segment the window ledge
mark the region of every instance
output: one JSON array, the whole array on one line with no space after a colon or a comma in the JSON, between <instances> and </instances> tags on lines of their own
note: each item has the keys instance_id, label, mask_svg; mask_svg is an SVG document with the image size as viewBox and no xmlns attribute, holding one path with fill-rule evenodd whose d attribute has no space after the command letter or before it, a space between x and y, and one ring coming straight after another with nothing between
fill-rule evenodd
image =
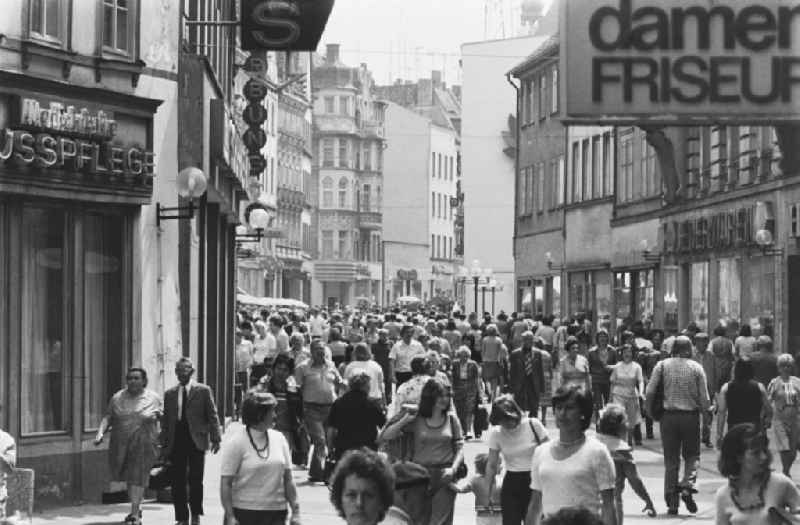
<instances>
[{"instance_id":1,"label":"window ledge","mask_svg":"<svg viewBox=\"0 0 800 525\"><path fill-rule=\"evenodd\" d=\"M69 78L73 64L80 63L77 52L65 49L58 43L32 37L27 39L20 41L20 49L22 60L22 70L28 70L33 56L44 57L62 62L62 76L65 80Z\"/></svg>"},{"instance_id":2,"label":"window ledge","mask_svg":"<svg viewBox=\"0 0 800 525\"><path fill-rule=\"evenodd\" d=\"M131 74L131 85L135 89L138 85L139 78L145 66L145 62L140 59L136 60L129 58L124 58L117 56L111 56L105 54L94 57L95 75L95 81L99 83L102 79L102 74L104 70Z\"/></svg>"},{"instance_id":3,"label":"window ledge","mask_svg":"<svg viewBox=\"0 0 800 525\"><path fill-rule=\"evenodd\" d=\"M606 197L595 198L587 200L584 200L566 205L564 208L566 210L576 209L586 207L588 207L600 204L607 204L605 203L613 204L614 200L614 196L604 196Z\"/></svg>"}]
</instances>

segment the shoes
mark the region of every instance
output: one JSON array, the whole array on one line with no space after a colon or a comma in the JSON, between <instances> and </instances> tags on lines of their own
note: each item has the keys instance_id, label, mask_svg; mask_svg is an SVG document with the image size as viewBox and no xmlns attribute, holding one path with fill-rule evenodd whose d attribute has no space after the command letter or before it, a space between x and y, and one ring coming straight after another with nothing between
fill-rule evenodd
<instances>
[{"instance_id":1,"label":"shoes","mask_svg":"<svg viewBox=\"0 0 800 525\"><path fill-rule=\"evenodd\" d=\"M642 440L640 439L636 440L635 441L635 446L642 446L643 444Z\"/></svg>"},{"instance_id":2,"label":"shoes","mask_svg":"<svg viewBox=\"0 0 800 525\"><path fill-rule=\"evenodd\" d=\"M468 433L465 435L465 439L468 440L474 439L473 438L472 434Z\"/></svg>"},{"instance_id":3,"label":"shoes","mask_svg":"<svg viewBox=\"0 0 800 525\"><path fill-rule=\"evenodd\" d=\"M697 512L698 508L696 503L693 498L691 493L685 489L681 494L681 499L684 503L688 511L693 514Z\"/></svg>"},{"instance_id":4,"label":"shoes","mask_svg":"<svg viewBox=\"0 0 800 525\"><path fill-rule=\"evenodd\" d=\"M706 447L709 448L714 448L714 446L709 439L703 442Z\"/></svg>"},{"instance_id":5,"label":"shoes","mask_svg":"<svg viewBox=\"0 0 800 525\"><path fill-rule=\"evenodd\" d=\"M647 514L650 518L658 516L657 515L657 514L652 504L652 503L646 506L643 510L643 512Z\"/></svg>"},{"instance_id":6,"label":"shoes","mask_svg":"<svg viewBox=\"0 0 800 525\"><path fill-rule=\"evenodd\" d=\"M191 525L200 525L200 517L199 515L197 516L192 516L191 521Z\"/></svg>"},{"instance_id":7,"label":"shoes","mask_svg":"<svg viewBox=\"0 0 800 525\"><path fill-rule=\"evenodd\" d=\"M669 515L673 515L673 516L678 514L678 508L676 508L670 507L669 509L668 507L667 514Z\"/></svg>"},{"instance_id":8,"label":"shoes","mask_svg":"<svg viewBox=\"0 0 800 525\"><path fill-rule=\"evenodd\" d=\"M175 525L189 525L189 521L187 520L179 520L181 521L176 521Z\"/></svg>"},{"instance_id":9,"label":"shoes","mask_svg":"<svg viewBox=\"0 0 800 525\"><path fill-rule=\"evenodd\" d=\"M654 434L651 432L647 432L646 437L646 439L650 440L654 439Z\"/></svg>"}]
</instances>

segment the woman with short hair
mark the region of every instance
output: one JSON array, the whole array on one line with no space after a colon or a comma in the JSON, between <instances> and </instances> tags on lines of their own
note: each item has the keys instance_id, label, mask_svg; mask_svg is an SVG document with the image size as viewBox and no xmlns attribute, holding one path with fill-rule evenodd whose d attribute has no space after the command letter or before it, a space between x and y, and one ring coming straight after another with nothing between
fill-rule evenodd
<instances>
[{"instance_id":1,"label":"woman with short hair","mask_svg":"<svg viewBox=\"0 0 800 525\"><path fill-rule=\"evenodd\" d=\"M528 510L526 524L539 525L542 515L553 513L564 507L582 506L601 516L605 525L616 525L616 515L614 493L616 480L613 460L606 446L592 436L587 436L585 432L591 424L593 413L593 404L590 392L576 385L559 388L553 398L559 436L557 440L546 442L535 450L531 470L531 500Z\"/></svg>"},{"instance_id":2,"label":"woman with short hair","mask_svg":"<svg viewBox=\"0 0 800 525\"><path fill-rule=\"evenodd\" d=\"M487 442L489 449L485 478L489 484L489 493L491 494L501 459L506 468L500 495L500 502L503 525L519 525L524 522L531 496L531 463L536 447L549 440L548 433L542 424L534 417L526 417L511 395L500 395L493 403L490 418L491 427L488 432Z\"/></svg>"},{"instance_id":3,"label":"woman with short hair","mask_svg":"<svg viewBox=\"0 0 800 525\"><path fill-rule=\"evenodd\" d=\"M96 446L101 444L107 431L112 431L109 449L109 461L113 480L126 482L131 505L131 513L124 519L127 525L140 525L142 516L141 507L145 489L148 485L151 467L156 463L159 453L158 439L159 435L158 423L163 413L163 405L161 397L153 391L146 388L148 383L147 374L143 368L132 367L127 370L126 379L127 386L112 396L105 415L100 424L94 442Z\"/></svg>"},{"instance_id":4,"label":"woman with short hair","mask_svg":"<svg viewBox=\"0 0 800 525\"><path fill-rule=\"evenodd\" d=\"M339 462L331 477L330 484L330 500L340 516L349 525L376 525L382 522L388 510L394 502L395 476L392 467L382 455L369 449L360 449L347 452Z\"/></svg>"},{"instance_id":5,"label":"woman with short hair","mask_svg":"<svg viewBox=\"0 0 800 525\"><path fill-rule=\"evenodd\" d=\"M565 344L565 349L567 354L561 361L559 365L561 387L566 387L575 386L584 388L591 399L592 393L592 387L590 371L588 360L584 356L579 354L580 342L575 336L569 336Z\"/></svg>"},{"instance_id":6,"label":"woman with short hair","mask_svg":"<svg viewBox=\"0 0 800 525\"><path fill-rule=\"evenodd\" d=\"M781 354L777 359L779 375L770 382L767 388L767 395L772 405L773 411L772 426L774 434L776 447L779 452L784 476L790 476L790 469L797 456L797 450L800 445L800 378L793 375L795 360L790 354Z\"/></svg>"},{"instance_id":7,"label":"woman with short hair","mask_svg":"<svg viewBox=\"0 0 800 525\"><path fill-rule=\"evenodd\" d=\"M425 513L426 519L422 521L423 525L451 525L453 521L454 504L456 495L450 484L458 480L456 475L463 460L463 438L462 429L457 417L450 413L451 395L449 388L438 379L430 379L423 388L417 411L404 408L403 415L387 425L382 431L379 437L381 443L393 440L407 432L410 451L406 458L427 468L431 478L428 500L425 504Z\"/></svg>"},{"instance_id":8,"label":"woman with short hair","mask_svg":"<svg viewBox=\"0 0 800 525\"><path fill-rule=\"evenodd\" d=\"M372 355L368 345L362 341L354 345L352 356L353 360L346 365L343 375L344 380L348 382L350 378L359 373L364 373L368 375L371 380L370 384L369 399L382 410L385 406L384 376L382 367L372 359Z\"/></svg>"},{"instance_id":9,"label":"woman with short hair","mask_svg":"<svg viewBox=\"0 0 800 525\"><path fill-rule=\"evenodd\" d=\"M800 491L790 478L782 474L771 471L770 466L772 460L767 437L757 426L750 423L742 423L731 428L721 441L721 447L718 465L720 474L728 478L728 483L718 489L715 496L716 520L717 525L766 525L785 522L772 517L775 512L797 512L800 507Z\"/></svg>"},{"instance_id":10,"label":"woman with short hair","mask_svg":"<svg viewBox=\"0 0 800 525\"><path fill-rule=\"evenodd\" d=\"M225 524L230 525L284 525L291 507L291 524L299 524L299 506L291 468L292 464L290 448L282 433L272 428L277 400L272 394L253 389L247 393L242 405L242 425L231 427L226 434L221 447L220 499L225 512Z\"/></svg>"}]
</instances>

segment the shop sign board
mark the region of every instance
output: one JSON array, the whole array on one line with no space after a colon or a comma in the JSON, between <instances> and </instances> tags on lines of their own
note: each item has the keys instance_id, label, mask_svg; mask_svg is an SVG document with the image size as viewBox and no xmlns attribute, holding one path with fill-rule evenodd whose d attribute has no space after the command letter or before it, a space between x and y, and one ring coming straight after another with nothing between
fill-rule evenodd
<instances>
[{"instance_id":1,"label":"shop sign board","mask_svg":"<svg viewBox=\"0 0 800 525\"><path fill-rule=\"evenodd\" d=\"M767 219L763 218L757 211L758 205L755 205L716 213L684 220L667 221L662 224L663 254L694 253L713 250L722 250L732 248L740 248L755 245L757 232L763 229L773 229L774 226L766 224Z\"/></svg>"},{"instance_id":2,"label":"shop sign board","mask_svg":"<svg viewBox=\"0 0 800 525\"><path fill-rule=\"evenodd\" d=\"M140 144L123 144L117 135L118 125L112 112L104 109L79 108L71 103L63 100L45 102L35 97L12 97L18 103L12 107L11 118L7 128L0 130L0 162L16 165L104 175L141 176L153 176L155 155Z\"/></svg>"},{"instance_id":3,"label":"shop sign board","mask_svg":"<svg viewBox=\"0 0 800 525\"><path fill-rule=\"evenodd\" d=\"M326 25L334 4L334 0L241 0L241 48L247 50L259 49L289 51L312 51L316 49Z\"/></svg>"},{"instance_id":4,"label":"shop sign board","mask_svg":"<svg viewBox=\"0 0 800 525\"><path fill-rule=\"evenodd\" d=\"M644 123L663 125L717 123L731 120L757 124L800 120L800 0L758 0L754 3L735 0L569 0L561 2L560 54L562 117L566 122L611 124Z\"/></svg>"}]
</instances>

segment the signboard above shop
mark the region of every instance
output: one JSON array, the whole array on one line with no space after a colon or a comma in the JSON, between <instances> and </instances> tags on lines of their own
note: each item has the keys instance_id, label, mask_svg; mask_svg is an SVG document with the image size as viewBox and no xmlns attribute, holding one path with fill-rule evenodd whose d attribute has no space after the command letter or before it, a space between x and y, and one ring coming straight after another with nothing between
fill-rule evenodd
<instances>
[{"instance_id":1,"label":"signboard above shop","mask_svg":"<svg viewBox=\"0 0 800 525\"><path fill-rule=\"evenodd\" d=\"M289 51L314 51L317 47L333 7L335 0L241 0L241 48L247 50L255 50L259 49Z\"/></svg>"},{"instance_id":2,"label":"signboard above shop","mask_svg":"<svg viewBox=\"0 0 800 525\"><path fill-rule=\"evenodd\" d=\"M560 54L562 118L570 123L644 123L660 125L722 123L734 120L739 123L772 124L782 121L800 121L800 0L759 0L752 2L736 0L562 0L561 5Z\"/></svg>"}]
</instances>

